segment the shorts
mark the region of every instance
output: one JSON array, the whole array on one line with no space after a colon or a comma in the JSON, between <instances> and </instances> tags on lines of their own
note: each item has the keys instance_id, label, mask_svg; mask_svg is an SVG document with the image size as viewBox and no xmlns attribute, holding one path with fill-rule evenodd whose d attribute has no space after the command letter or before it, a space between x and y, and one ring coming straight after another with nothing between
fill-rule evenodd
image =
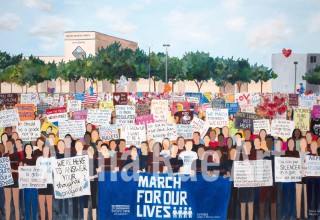
<instances>
[{"instance_id":1,"label":"shorts","mask_svg":"<svg viewBox=\"0 0 320 220\"><path fill-rule=\"evenodd\" d=\"M14 184L12 185L4 186L4 188L19 188L19 184L17 180L14 180Z\"/></svg>"},{"instance_id":2,"label":"shorts","mask_svg":"<svg viewBox=\"0 0 320 220\"><path fill-rule=\"evenodd\" d=\"M38 195L53 195L53 185L51 184L47 184L47 188L44 188L38 189Z\"/></svg>"},{"instance_id":3,"label":"shorts","mask_svg":"<svg viewBox=\"0 0 320 220\"><path fill-rule=\"evenodd\" d=\"M302 177L301 182L297 182L297 184L306 184L306 177Z\"/></svg>"},{"instance_id":4,"label":"shorts","mask_svg":"<svg viewBox=\"0 0 320 220\"><path fill-rule=\"evenodd\" d=\"M251 187L247 187L249 188L240 188L238 189L239 195L239 199L240 203L245 203L252 202L254 201L255 189L256 188Z\"/></svg>"}]
</instances>

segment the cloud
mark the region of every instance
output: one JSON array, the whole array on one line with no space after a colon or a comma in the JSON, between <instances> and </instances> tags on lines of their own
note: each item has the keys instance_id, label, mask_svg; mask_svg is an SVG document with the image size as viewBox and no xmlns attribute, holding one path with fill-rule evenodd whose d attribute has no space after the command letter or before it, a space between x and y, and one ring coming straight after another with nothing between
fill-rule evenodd
<instances>
[{"instance_id":1,"label":"cloud","mask_svg":"<svg viewBox=\"0 0 320 220\"><path fill-rule=\"evenodd\" d=\"M117 9L110 7L107 6L98 10L96 16L104 22L106 26L119 33L127 35L131 34L132 32L138 28L138 26L131 22L128 18L129 14L128 13L125 9Z\"/></svg>"},{"instance_id":2,"label":"cloud","mask_svg":"<svg viewBox=\"0 0 320 220\"><path fill-rule=\"evenodd\" d=\"M289 39L292 35L293 32L291 28L286 27L285 22L283 19L275 19L263 24L259 24L259 26L253 29L248 35L248 40L247 45L249 48L260 47L266 47L283 40Z\"/></svg>"},{"instance_id":3,"label":"cloud","mask_svg":"<svg viewBox=\"0 0 320 220\"><path fill-rule=\"evenodd\" d=\"M140 10L144 8L152 3L152 0L143 0L135 2L129 7L133 10Z\"/></svg>"},{"instance_id":4,"label":"cloud","mask_svg":"<svg viewBox=\"0 0 320 220\"><path fill-rule=\"evenodd\" d=\"M234 31L239 31L243 30L244 27L247 23L245 17L233 17L235 18L231 18L226 21L226 23L225 23L227 28Z\"/></svg>"},{"instance_id":5,"label":"cloud","mask_svg":"<svg viewBox=\"0 0 320 220\"><path fill-rule=\"evenodd\" d=\"M316 32L320 30L320 22L319 24L320 16L320 12L316 14L315 14L312 16L311 17L308 23L308 27L310 32Z\"/></svg>"},{"instance_id":6,"label":"cloud","mask_svg":"<svg viewBox=\"0 0 320 220\"><path fill-rule=\"evenodd\" d=\"M240 9L241 9L244 3L244 0L224 0L222 1L222 5L228 12L232 13L235 12Z\"/></svg>"},{"instance_id":7,"label":"cloud","mask_svg":"<svg viewBox=\"0 0 320 220\"><path fill-rule=\"evenodd\" d=\"M29 34L34 35L48 37L55 37L63 34L73 23L73 22L67 19L55 16L50 16L50 17L42 19L39 23L32 28L30 29Z\"/></svg>"},{"instance_id":8,"label":"cloud","mask_svg":"<svg viewBox=\"0 0 320 220\"><path fill-rule=\"evenodd\" d=\"M44 0L23 0L25 5L28 7L33 8L39 9L45 11L49 12L52 11L52 5L48 2Z\"/></svg>"},{"instance_id":9,"label":"cloud","mask_svg":"<svg viewBox=\"0 0 320 220\"><path fill-rule=\"evenodd\" d=\"M6 13L2 15L0 15L0 30L14 30L21 22L20 17L18 15L10 13Z\"/></svg>"}]
</instances>

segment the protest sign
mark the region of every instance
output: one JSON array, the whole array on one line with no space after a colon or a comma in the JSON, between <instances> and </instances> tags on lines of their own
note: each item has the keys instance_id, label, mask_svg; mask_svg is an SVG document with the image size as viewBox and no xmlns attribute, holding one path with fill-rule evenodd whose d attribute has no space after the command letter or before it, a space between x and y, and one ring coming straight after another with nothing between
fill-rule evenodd
<instances>
[{"instance_id":1,"label":"protest sign","mask_svg":"<svg viewBox=\"0 0 320 220\"><path fill-rule=\"evenodd\" d=\"M16 104L15 107L16 108L18 109L18 113L19 115L20 121L30 120L34 120L35 116L35 106L32 104Z\"/></svg>"},{"instance_id":2,"label":"protest sign","mask_svg":"<svg viewBox=\"0 0 320 220\"><path fill-rule=\"evenodd\" d=\"M114 139L119 139L119 133L116 125L112 124L108 125L104 125L99 127L99 133L102 141L108 141Z\"/></svg>"},{"instance_id":3,"label":"protest sign","mask_svg":"<svg viewBox=\"0 0 320 220\"><path fill-rule=\"evenodd\" d=\"M115 106L116 114L116 123L118 127L124 125L134 125L135 123L135 106L129 105L117 105L119 106Z\"/></svg>"},{"instance_id":4,"label":"protest sign","mask_svg":"<svg viewBox=\"0 0 320 220\"><path fill-rule=\"evenodd\" d=\"M301 182L302 175L301 174L301 159L299 158L285 157L275 157L275 182Z\"/></svg>"},{"instance_id":5,"label":"protest sign","mask_svg":"<svg viewBox=\"0 0 320 220\"><path fill-rule=\"evenodd\" d=\"M311 120L310 131L314 133L315 135L320 136L320 118L312 118Z\"/></svg>"},{"instance_id":6,"label":"protest sign","mask_svg":"<svg viewBox=\"0 0 320 220\"><path fill-rule=\"evenodd\" d=\"M48 115L52 114L67 113L67 108L65 107L59 107L57 108L51 108L46 110L46 114Z\"/></svg>"},{"instance_id":7,"label":"protest sign","mask_svg":"<svg viewBox=\"0 0 320 220\"><path fill-rule=\"evenodd\" d=\"M146 115L136 116L135 119L137 125L145 125L150 123L154 123L154 119L152 114L148 114L150 115Z\"/></svg>"},{"instance_id":8,"label":"protest sign","mask_svg":"<svg viewBox=\"0 0 320 220\"><path fill-rule=\"evenodd\" d=\"M46 103L42 104L37 104L37 114L39 114L37 115L46 114L46 111L49 107L50 106Z\"/></svg>"},{"instance_id":9,"label":"protest sign","mask_svg":"<svg viewBox=\"0 0 320 220\"><path fill-rule=\"evenodd\" d=\"M54 133L56 135L58 131L58 127L51 123L47 121L44 121L44 122L41 127L41 135L45 136L43 137L48 137L50 133Z\"/></svg>"},{"instance_id":10,"label":"protest sign","mask_svg":"<svg viewBox=\"0 0 320 220\"><path fill-rule=\"evenodd\" d=\"M215 98L217 99L213 99L212 104L212 108L215 109L215 108L218 109L224 109L225 107L225 103L226 105L225 99L219 98Z\"/></svg>"},{"instance_id":11,"label":"protest sign","mask_svg":"<svg viewBox=\"0 0 320 220\"><path fill-rule=\"evenodd\" d=\"M84 93L75 93L74 96L74 100L80 100L82 103L85 99Z\"/></svg>"},{"instance_id":12,"label":"protest sign","mask_svg":"<svg viewBox=\"0 0 320 220\"><path fill-rule=\"evenodd\" d=\"M235 116L235 120L234 127L237 129L250 129L253 133L253 120L255 120L259 119L259 115L258 114L246 113L242 112L238 112Z\"/></svg>"},{"instance_id":13,"label":"protest sign","mask_svg":"<svg viewBox=\"0 0 320 220\"><path fill-rule=\"evenodd\" d=\"M248 160L244 161L234 161L234 186L239 188L248 187L272 186L273 182L271 160L255 160L253 161Z\"/></svg>"},{"instance_id":14,"label":"protest sign","mask_svg":"<svg viewBox=\"0 0 320 220\"><path fill-rule=\"evenodd\" d=\"M253 105L251 104L247 104L249 105L242 105L241 108L241 112L254 113L255 113L255 109Z\"/></svg>"},{"instance_id":15,"label":"protest sign","mask_svg":"<svg viewBox=\"0 0 320 220\"><path fill-rule=\"evenodd\" d=\"M294 107L298 106L299 104L299 94L288 94L288 102L289 106Z\"/></svg>"},{"instance_id":16,"label":"protest sign","mask_svg":"<svg viewBox=\"0 0 320 220\"><path fill-rule=\"evenodd\" d=\"M0 105L11 106L13 106L18 103L18 94L16 93L4 93L0 94Z\"/></svg>"},{"instance_id":17,"label":"protest sign","mask_svg":"<svg viewBox=\"0 0 320 220\"><path fill-rule=\"evenodd\" d=\"M20 104L32 104L37 105L39 102L38 94L36 93L22 93L20 99L21 97Z\"/></svg>"},{"instance_id":18,"label":"protest sign","mask_svg":"<svg viewBox=\"0 0 320 220\"><path fill-rule=\"evenodd\" d=\"M184 93L172 93L172 97L170 98L172 98L172 102L185 102L186 98Z\"/></svg>"},{"instance_id":19,"label":"protest sign","mask_svg":"<svg viewBox=\"0 0 320 220\"><path fill-rule=\"evenodd\" d=\"M146 130L145 125L125 125L121 127L121 131L120 134L121 138L126 139L126 145L129 146L134 145L138 147L141 145L141 142L146 140Z\"/></svg>"},{"instance_id":20,"label":"protest sign","mask_svg":"<svg viewBox=\"0 0 320 220\"><path fill-rule=\"evenodd\" d=\"M168 106L168 100L152 100L151 103L151 114L153 114L155 122L157 122L166 123L168 119L167 120Z\"/></svg>"},{"instance_id":21,"label":"protest sign","mask_svg":"<svg viewBox=\"0 0 320 220\"><path fill-rule=\"evenodd\" d=\"M267 119L264 119L260 120L254 120L253 123L254 131L253 129L253 134L259 134L260 130L265 129L268 135L269 133L270 135L270 121Z\"/></svg>"},{"instance_id":22,"label":"protest sign","mask_svg":"<svg viewBox=\"0 0 320 220\"><path fill-rule=\"evenodd\" d=\"M235 102L239 104L239 106L242 106L252 104L252 97L251 93L235 93Z\"/></svg>"},{"instance_id":23,"label":"protest sign","mask_svg":"<svg viewBox=\"0 0 320 220\"><path fill-rule=\"evenodd\" d=\"M53 172L54 174L54 195L56 199L62 199L66 198L77 197L85 195L90 195L90 188L89 165L89 161L88 156L77 156L72 158L56 159L54 162Z\"/></svg>"},{"instance_id":24,"label":"protest sign","mask_svg":"<svg viewBox=\"0 0 320 220\"><path fill-rule=\"evenodd\" d=\"M75 120L86 120L87 118L87 112L89 111L85 110L81 110L79 111L75 111L72 113L74 121Z\"/></svg>"},{"instance_id":25,"label":"protest sign","mask_svg":"<svg viewBox=\"0 0 320 220\"><path fill-rule=\"evenodd\" d=\"M147 125L147 136L148 140L153 139L156 141L163 142L161 141L165 138L169 138L171 140L176 139L176 131L175 126L171 123L151 123Z\"/></svg>"},{"instance_id":26,"label":"protest sign","mask_svg":"<svg viewBox=\"0 0 320 220\"><path fill-rule=\"evenodd\" d=\"M136 106L136 112L137 116L148 115L150 114L150 109L148 104L141 103L137 103Z\"/></svg>"},{"instance_id":27,"label":"protest sign","mask_svg":"<svg viewBox=\"0 0 320 220\"><path fill-rule=\"evenodd\" d=\"M208 123L204 122L203 120L196 117L194 117L190 124L192 127L195 133L196 131L200 133L201 138L203 138L207 132L210 127Z\"/></svg>"},{"instance_id":28,"label":"protest sign","mask_svg":"<svg viewBox=\"0 0 320 220\"><path fill-rule=\"evenodd\" d=\"M226 103L226 108L228 109L228 113L229 115L232 114L236 114L238 112L239 108L239 107L238 103Z\"/></svg>"},{"instance_id":29,"label":"protest sign","mask_svg":"<svg viewBox=\"0 0 320 220\"><path fill-rule=\"evenodd\" d=\"M105 125L110 124L111 117L111 113L113 113L109 110L105 110L93 109L89 109L87 113L87 122L96 125Z\"/></svg>"},{"instance_id":30,"label":"protest sign","mask_svg":"<svg viewBox=\"0 0 320 220\"><path fill-rule=\"evenodd\" d=\"M315 103L315 101L317 97L317 95L315 94L305 95L303 94L299 96L299 107L308 108L312 108Z\"/></svg>"},{"instance_id":31,"label":"protest sign","mask_svg":"<svg viewBox=\"0 0 320 220\"><path fill-rule=\"evenodd\" d=\"M102 110L109 110L113 111L114 109L113 101L112 100L110 101L100 101L99 104L99 109Z\"/></svg>"},{"instance_id":32,"label":"protest sign","mask_svg":"<svg viewBox=\"0 0 320 220\"><path fill-rule=\"evenodd\" d=\"M49 105L53 105L53 97L49 96L48 98L47 96L44 102Z\"/></svg>"},{"instance_id":33,"label":"protest sign","mask_svg":"<svg viewBox=\"0 0 320 220\"><path fill-rule=\"evenodd\" d=\"M79 100L68 100L67 103L67 112L72 112L81 110L81 101Z\"/></svg>"},{"instance_id":34,"label":"protest sign","mask_svg":"<svg viewBox=\"0 0 320 220\"><path fill-rule=\"evenodd\" d=\"M171 108L171 115L175 115L177 112L184 111L190 111L190 103L188 102L173 102Z\"/></svg>"},{"instance_id":35,"label":"protest sign","mask_svg":"<svg viewBox=\"0 0 320 220\"><path fill-rule=\"evenodd\" d=\"M128 93L124 92L114 92L113 95L113 100L114 106L119 105L127 105L128 103Z\"/></svg>"},{"instance_id":36,"label":"protest sign","mask_svg":"<svg viewBox=\"0 0 320 220\"><path fill-rule=\"evenodd\" d=\"M176 124L172 123L167 123L167 139L168 137L170 141L174 141L177 140L177 133Z\"/></svg>"},{"instance_id":37,"label":"protest sign","mask_svg":"<svg viewBox=\"0 0 320 220\"><path fill-rule=\"evenodd\" d=\"M40 138L40 120L31 120L29 121L24 121L18 122L18 125L17 130L20 138L24 141L36 141L39 136Z\"/></svg>"},{"instance_id":38,"label":"protest sign","mask_svg":"<svg viewBox=\"0 0 320 220\"><path fill-rule=\"evenodd\" d=\"M276 136L284 138L288 138L292 136L292 133L295 127L294 122L295 121L277 119L273 119L271 123L271 134L272 136Z\"/></svg>"},{"instance_id":39,"label":"protest sign","mask_svg":"<svg viewBox=\"0 0 320 220\"><path fill-rule=\"evenodd\" d=\"M200 103L202 98L202 93L198 93L189 92L185 93L185 94L187 102L199 104L202 104Z\"/></svg>"},{"instance_id":40,"label":"protest sign","mask_svg":"<svg viewBox=\"0 0 320 220\"><path fill-rule=\"evenodd\" d=\"M306 108L295 108L294 111L294 116L295 128L300 129L302 131L309 131L310 125L310 109Z\"/></svg>"},{"instance_id":41,"label":"protest sign","mask_svg":"<svg viewBox=\"0 0 320 220\"><path fill-rule=\"evenodd\" d=\"M228 114L228 109L217 109L207 108L206 111L206 123L208 123L210 127L216 128L217 127L221 128L224 126L228 126L229 117Z\"/></svg>"},{"instance_id":42,"label":"protest sign","mask_svg":"<svg viewBox=\"0 0 320 220\"><path fill-rule=\"evenodd\" d=\"M11 170L10 161L9 157L3 157L1 158L0 159L0 187L9 186L9 185L13 185L14 183L12 176Z\"/></svg>"},{"instance_id":43,"label":"protest sign","mask_svg":"<svg viewBox=\"0 0 320 220\"><path fill-rule=\"evenodd\" d=\"M180 124L190 124L193 118L193 112L191 111L180 111L179 113L178 111L179 123Z\"/></svg>"},{"instance_id":44,"label":"protest sign","mask_svg":"<svg viewBox=\"0 0 320 220\"><path fill-rule=\"evenodd\" d=\"M9 110L4 110L0 111L0 127L4 127L17 126L19 119L18 110L16 109L11 109Z\"/></svg>"},{"instance_id":45,"label":"protest sign","mask_svg":"<svg viewBox=\"0 0 320 220\"><path fill-rule=\"evenodd\" d=\"M312 116L315 118L320 118L320 105L314 105L313 108L312 112Z\"/></svg>"},{"instance_id":46,"label":"protest sign","mask_svg":"<svg viewBox=\"0 0 320 220\"><path fill-rule=\"evenodd\" d=\"M69 134L74 138L80 138L84 137L85 133L86 133L85 122L84 120L69 120L67 121L63 121L59 122L59 137L60 139L64 139L67 134Z\"/></svg>"},{"instance_id":47,"label":"protest sign","mask_svg":"<svg viewBox=\"0 0 320 220\"><path fill-rule=\"evenodd\" d=\"M305 165L306 169L305 172L305 176L309 176L313 177L318 176L316 177L320 176L320 156L306 155Z\"/></svg>"},{"instance_id":48,"label":"protest sign","mask_svg":"<svg viewBox=\"0 0 320 220\"><path fill-rule=\"evenodd\" d=\"M184 137L184 139L192 139L193 137L193 129L191 125L189 124L178 124L176 125L177 133L177 137L181 137L180 136Z\"/></svg>"},{"instance_id":49,"label":"protest sign","mask_svg":"<svg viewBox=\"0 0 320 220\"><path fill-rule=\"evenodd\" d=\"M59 122L66 121L68 120L68 116L67 113L56 113L58 114L53 114L47 115L47 117L48 121L52 123L55 122Z\"/></svg>"},{"instance_id":50,"label":"protest sign","mask_svg":"<svg viewBox=\"0 0 320 220\"><path fill-rule=\"evenodd\" d=\"M47 173L45 169L43 167L39 166L19 166L19 189L30 188L38 188L36 189L42 188L46 188L47 186Z\"/></svg>"}]
</instances>

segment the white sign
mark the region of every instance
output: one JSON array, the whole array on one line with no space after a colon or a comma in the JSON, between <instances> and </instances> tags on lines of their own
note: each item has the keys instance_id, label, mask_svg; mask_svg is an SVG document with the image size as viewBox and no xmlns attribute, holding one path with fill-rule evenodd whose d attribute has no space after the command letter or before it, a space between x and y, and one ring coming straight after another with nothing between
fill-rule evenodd
<instances>
[{"instance_id":1,"label":"white sign","mask_svg":"<svg viewBox=\"0 0 320 220\"><path fill-rule=\"evenodd\" d=\"M177 140L177 131L176 124L172 123L167 123L167 130L168 136L166 137L168 137L170 141L174 141Z\"/></svg>"},{"instance_id":2,"label":"white sign","mask_svg":"<svg viewBox=\"0 0 320 220\"><path fill-rule=\"evenodd\" d=\"M70 120L66 121L63 121L59 122L59 137L60 139L64 139L67 134L69 134L73 137L76 138L80 138L84 137L85 133L86 133L85 122L84 120Z\"/></svg>"},{"instance_id":3,"label":"white sign","mask_svg":"<svg viewBox=\"0 0 320 220\"><path fill-rule=\"evenodd\" d=\"M255 110L253 105L251 104L247 105L245 105L241 106L241 112L254 113L255 113Z\"/></svg>"},{"instance_id":4,"label":"white sign","mask_svg":"<svg viewBox=\"0 0 320 220\"><path fill-rule=\"evenodd\" d=\"M76 157L60 159L56 159L54 163L53 174L54 172L54 194L56 199L61 199L68 198L77 197L85 195L90 195L90 186L89 167L89 163L88 156L76 156Z\"/></svg>"},{"instance_id":5,"label":"white sign","mask_svg":"<svg viewBox=\"0 0 320 220\"><path fill-rule=\"evenodd\" d=\"M19 166L19 189L28 188L46 188L47 186L47 176L46 171L43 167L33 166Z\"/></svg>"},{"instance_id":6,"label":"white sign","mask_svg":"<svg viewBox=\"0 0 320 220\"><path fill-rule=\"evenodd\" d=\"M37 105L39 102L39 98L37 93L22 93L21 96L21 102L19 103L24 104L32 104Z\"/></svg>"},{"instance_id":7,"label":"white sign","mask_svg":"<svg viewBox=\"0 0 320 220\"><path fill-rule=\"evenodd\" d=\"M123 125L134 125L135 123L135 106L129 105L117 105L115 106L116 114L116 123L118 127L122 126Z\"/></svg>"},{"instance_id":8,"label":"white sign","mask_svg":"<svg viewBox=\"0 0 320 220\"><path fill-rule=\"evenodd\" d=\"M301 171L301 159L299 158L285 157L275 157L275 181L278 182L301 182L301 176L302 178Z\"/></svg>"},{"instance_id":9,"label":"white sign","mask_svg":"<svg viewBox=\"0 0 320 220\"><path fill-rule=\"evenodd\" d=\"M253 120L253 127L254 129L253 134L259 134L260 130L265 129L268 135L269 133L270 135L270 121L267 119L263 119L261 120Z\"/></svg>"},{"instance_id":10,"label":"white sign","mask_svg":"<svg viewBox=\"0 0 320 220\"><path fill-rule=\"evenodd\" d=\"M273 119L271 125L271 134L272 136L276 136L286 138L288 138L292 136L292 133L295 127L295 125L294 121L284 120Z\"/></svg>"},{"instance_id":11,"label":"white sign","mask_svg":"<svg viewBox=\"0 0 320 220\"><path fill-rule=\"evenodd\" d=\"M99 128L99 133L102 141L108 141L114 139L119 139L119 134L117 126L113 124L109 124L111 125L101 126Z\"/></svg>"},{"instance_id":12,"label":"white sign","mask_svg":"<svg viewBox=\"0 0 320 220\"><path fill-rule=\"evenodd\" d=\"M0 111L0 127L6 127L17 126L19 119L18 109L9 109L11 110L6 110Z\"/></svg>"},{"instance_id":13,"label":"white sign","mask_svg":"<svg viewBox=\"0 0 320 220\"><path fill-rule=\"evenodd\" d=\"M81 110L81 100L68 100L67 103L67 112L72 112Z\"/></svg>"},{"instance_id":14,"label":"white sign","mask_svg":"<svg viewBox=\"0 0 320 220\"><path fill-rule=\"evenodd\" d=\"M61 122L66 121L68 120L68 116L67 113L56 113L58 114L53 114L47 115L47 117L48 121L52 123L55 122Z\"/></svg>"},{"instance_id":15,"label":"white sign","mask_svg":"<svg viewBox=\"0 0 320 220\"><path fill-rule=\"evenodd\" d=\"M305 175L306 176L320 176L320 156L318 156L306 155L305 168L306 166Z\"/></svg>"},{"instance_id":16,"label":"white sign","mask_svg":"<svg viewBox=\"0 0 320 220\"><path fill-rule=\"evenodd\" d=\"M40 120L29 120L27 121L22 121L18 122L18 125L17 130L20 138L24 141L36 141L37 139L40 135Z\"/></svg>"},{"instance_id":17,"label":"white sign","mask_svg":"<svg viewBox=\"0 0 320 220\"><path fill-rule=\"evenodd\" d=\"M207 108L206 111L206 123L207 123L212 127L216 128L217 127L221 128L224 126L228 126L229 117L228 114L228 109L217 109Z\"/></svg>"},{"instance_id":18,"label":"white sign","mask_svg":"<svg viewBox=\"0 0 320 220\"><path fill-rule=\"evenodd\" d=\"M129 146L134 145L138 147L140 146L142 141L146 141L146 130L145 125L126 125L121 127L121 138L126 139L126 145Z\"/></svg>"},{"instance_id":19,"label":"white sign","mask_svg":"<svg viewBox=\"0 0 320 220\"><path fill-rule=\"evenodd\" d=\"M299 107L301 108L303 107L308 108L312 108L315 103L316 99L317 99L317 95L315 94L306 95L302 94L304 95L299 96Z\"/></svg>"},{"instance_id":20,"label":"white sign","mask_svg":"<svg viewBox=\"0 0 320 220\"><path fill-rule=\"evenodd\" d=\"M196 131L201 133L200 134L201 138L203 138L207 132L210 127L209 124L205 123L203 120L196 117L194 117L190 124L192 127L195 133Z\"/></svg>"},{"instance_id":21,"label":"white sign","mask_svg":"<svg viewBox=\"0 0 320 220\"><path fill-rule=\"evenodd\" d=\"M0 187L8 186L9 185L13 185L14 183L12 176L11 170L10 161L9 157L2 157L4 158L0 158Z\"/></svg>"},{"instance_id":22,"label":"white sign","mask_svg":"<svg viewBox=\"0 0 320 220\"><path fill-rule=\"evenodd\" d=\"M181 137L180 136L184 137L184 139L193 139L193 129L191 125L189 124L178 124L176 125L177 131L177 137Z\"/></svg>"},{"instance_id":23,"label":"white sign","mask_svg":"<svg viewBox=\"0 0 320 220\"><path fill-rule=\"evenodd\" d=\"M171 131L167 128L171 126L167 124L169 123L149 123L151 124L147 124L147 136L148 140L153 139L157 142L163 142L161 141L165 138L170 138L170 134L167 132Z\"/></svg>"},{"instance_id":24,"label":"white sign","mask_svg":"<svg viewBox=\"0 0 320 220\"><path fill-rule=\"evenodd\" d=\"M89 109L87 115L87 122L96 125L101 125L101 126L110 124L111 117L111 113L113 113L109 110L105 110L93 109Z\"/></svg>"},{"instance_id":25,"label":"white sign","mask_svg":"<svg viewBox=\"0 0 320 220\"><path fill-rule=\"evenodd\" d=\"M273 182L272 173L271 160L257 160L251 161L247 160L245 161L234 161L234 186L239 188L248 187L272 186Z\"/></svg>"},{"instance_id":26,"label":"white sign","mask_svg":"<svg viewBox=\"0 0 320 220\"><path fill-rule=\"evenodd\" d=\"M168 120L167 115L168 117L168 100L152 100L151 105L151 114L153 114L154 120L156 122L166 123Z\"/></svg>"}]
</instances>

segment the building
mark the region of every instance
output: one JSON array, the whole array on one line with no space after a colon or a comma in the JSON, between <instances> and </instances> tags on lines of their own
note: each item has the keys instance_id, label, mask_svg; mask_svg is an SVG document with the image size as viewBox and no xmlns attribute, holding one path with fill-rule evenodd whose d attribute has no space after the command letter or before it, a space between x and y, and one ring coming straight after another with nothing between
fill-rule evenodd
<instances>
[{"instance_id":1,"label":"building","mask_svg":"<svg viewBox=\"0 0 320 220\"><path fill-rule=\"evenodd\" d=\"M310 85L306 81L301 78L308 71L313 68L320 63L320 54L316 53L298 54L293 53L287 58L281 53L276 54L272 54L272 70L279 76L273 80L272 85L272 92L294 93L295 87L295 78L296 80L296 89L300 88L300 84L301 82L306 90L311 90L315 93L319 93L319 86Z\"/></svg>"}]
</instances>

